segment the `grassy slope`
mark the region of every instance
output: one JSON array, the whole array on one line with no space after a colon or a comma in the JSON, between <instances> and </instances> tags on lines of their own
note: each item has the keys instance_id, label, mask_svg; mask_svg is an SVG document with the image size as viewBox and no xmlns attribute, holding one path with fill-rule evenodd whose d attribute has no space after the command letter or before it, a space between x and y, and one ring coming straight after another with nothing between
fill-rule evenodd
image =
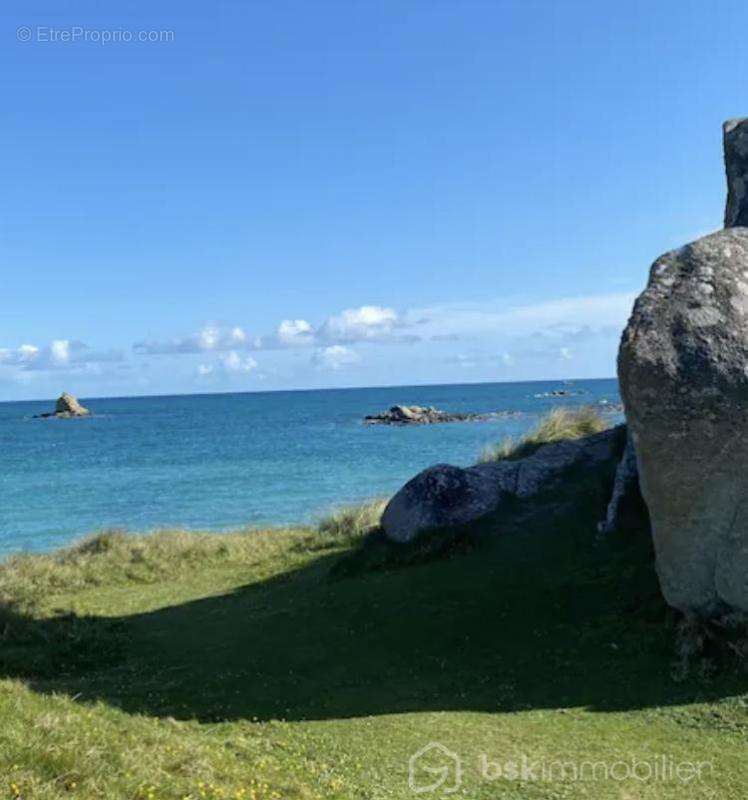
<instances>
[{"instance_id":1,"label":"grassy slope","mask_svg":"<svg viewBox=\"0 0 748 800\"><path fill-rule=\"evenodd\" d=\"M537 532L509 535L451 558L334 578L329 572L352 545L346 537L301 530L208 537L173 533L147 539L115 537L81 553L15 562L0 572L0 596L20 602L7 616L0 660L0 797L178 798L191 797L408 798L407 761L411 752L436 739L465 757L465 795L474 798L743 798L748 769L745 759L747 680L727 671L710 682L672 680L672 630L658 597L647 541L635 535L600 543L587 523L570 528L559 523ZM679 761L712 761L715 768L705 782L481 782L476 761L483 751L493 758L619 760L665 754Z\"/></svg>"}]
</instances>

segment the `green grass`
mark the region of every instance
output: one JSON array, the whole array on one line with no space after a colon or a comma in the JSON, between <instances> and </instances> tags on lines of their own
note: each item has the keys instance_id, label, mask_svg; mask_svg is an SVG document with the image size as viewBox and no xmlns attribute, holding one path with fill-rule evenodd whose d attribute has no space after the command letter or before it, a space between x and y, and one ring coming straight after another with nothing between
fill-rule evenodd
<instances>
[{"instance_id":1,"label":"green grass","mask_svg":"<svg viewBox=\"0 0 748 800\"><path fill-rule=\"evenodd\" d=\"M659 597L648 537L639 531L600 541L590 514L554 520L540 529L490 537L477 546L400 566L397 549L370 533L377 516L366 513L354 536L339 519L315 529L241 532L223 535L166 532L144 537L106 533L56 555L15 558L0 568L0 593L5 611L0 639L0 798L332 798L385 800L413 798L407 775L408 757L428 742L439 741L464 758L463 798L743 798L748 772L744 751L748 734L748 678L725 667L710 679L673 680L673 620ZM491 760L587 760L607 763L663 755L676 761L713 762L704 781L484 781L479 770L481 753ZM347 573L337 568L370 547L390 549L390 557L374 569Z\"/></svg>"},{"instance_id":2,"label":"green grass","mask_svg":"<svg viewBox=\"0 0 748 800\"><path fill-rule=\"evenodd\" d=\"M608 425L596 408L587 406L579 408L555 408L541 419L535 428L518 440L507 438L497 445L487 446L479 456L479 463L488 463L502 460L523 458L533 453L543 444L565 440L576 439L603 431Z\"/></svg>"},{"instance_id":3,"label":"green grass","mask_svg":"<svg viewBox=\"0 0 748 800\"><path fill-rule=\"evenodd\" d=\"M329 536L342 543L354 543L359 539L373 532L379 527L382 514L388 501L382 498L355 505L349 505L336 509L320 521L318 528L323 537Z\"/></svg>"}]
</instances>

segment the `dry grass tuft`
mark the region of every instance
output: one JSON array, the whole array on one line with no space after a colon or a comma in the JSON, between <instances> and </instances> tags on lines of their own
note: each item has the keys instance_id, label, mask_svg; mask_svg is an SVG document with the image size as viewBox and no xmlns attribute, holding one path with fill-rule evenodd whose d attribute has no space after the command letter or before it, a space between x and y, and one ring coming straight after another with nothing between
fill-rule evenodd
<instances>
[{"instance_id":1,"label":"dry grass tuft","mask_svg":"<svg viewBox=\"0 0 748 800\"><path fill-rule=\"evenodd\" d=\"M598 433L606 429L608 425L597 410L589 405L579 408L555 408L541 419L537 426L519 440L507 438L499 444L485 447L479 457L479 463L490 463L508 459L513 460L529 456L542 445L548 443L576 439Z\"/></svg>"},{"instance_id":2,"label":"dry grass tuft","mask_svg":"<svg viewBox=\"0 0 748 800\"><path fill-rule=\"evenodd\" d=\"M351 542L357 540L370 533L379 527L382 514L388 502L386 499L379 498L359 504L342 507L335 510L319 522L318 529L322 535L335 537L338 541Z\"/></svg>"}]
</instances>

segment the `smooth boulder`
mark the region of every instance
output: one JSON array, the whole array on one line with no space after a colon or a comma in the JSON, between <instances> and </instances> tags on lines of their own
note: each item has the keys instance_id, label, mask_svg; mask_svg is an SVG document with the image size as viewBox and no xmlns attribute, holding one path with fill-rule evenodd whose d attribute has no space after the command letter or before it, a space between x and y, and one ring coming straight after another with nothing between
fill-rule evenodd
<instances>
[{"instance_id":1,"label":"smooth boulder","mask_svg":"<svg viewBox=\"0 0 748 800\"><path fill-rule=\"evenodd\" d=\"M403 486L389 502L382 516L382 527L388 539L401 543L411 542L424 533L435 529L459 527L498 513L518 500L527 501L547 493L556 493L569 502L574 502L574 481L568 481L572 473L581 478L591 477L604 479L609 472L611 484L625 441L625 426L618 426L592 436L542 445L532 454L524 458L477 465L467 468L441 464L426 469Z\"/></svg>"},{"instance_id":2,"label":"smooth boulder","mask_svg":"<svg viewBox=\"0 0 748 800\"><path fill-rule=\"evenodd\" d=\"M727 608L748 611L748 409L748 228L734 227L705 237L661 257L652 266L648 286L637 300L620 346L618 372L627 418L637 456L641 489L650 513L660 583L667 603L683 611L711 617Z\"/></svg>"}]
</instances>

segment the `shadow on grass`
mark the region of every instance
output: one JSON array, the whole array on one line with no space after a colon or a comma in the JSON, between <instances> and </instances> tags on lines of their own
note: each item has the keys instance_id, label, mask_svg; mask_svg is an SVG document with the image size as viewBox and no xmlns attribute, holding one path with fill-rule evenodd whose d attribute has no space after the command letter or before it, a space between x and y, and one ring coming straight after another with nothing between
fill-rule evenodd
<instances>
[{"instance_id":1,"label":"shadow on grass","mask_svg":"<svg viewBox=\"0 0 748 800\"><path fill-rule=\"evenodd\" d=\"M207 721L241 719L328 719L418 711L467 710L489 712L581 706L604 712L714 699L746 690L746 679L728 670L709 683L675 682L671 676L673 657L672 621L659 595L647 531L633 531L603 540L595 535L591 516L544 525L544 529L491 537L471 550L427 561L414 551L410 565L395 567L385 544L374 542L365 547L366 556L321 555L302 569L222 595L120 619L65 619L33 623L5 615L9 630L30 624L29 635L4 650L0 665L6 675L24 676L38 692L64 692L84 700L101 700L130 712ZM65 639L70 625L77 626L72 645L55 651L54 641Z\"/></svg>"}]
</instances>

